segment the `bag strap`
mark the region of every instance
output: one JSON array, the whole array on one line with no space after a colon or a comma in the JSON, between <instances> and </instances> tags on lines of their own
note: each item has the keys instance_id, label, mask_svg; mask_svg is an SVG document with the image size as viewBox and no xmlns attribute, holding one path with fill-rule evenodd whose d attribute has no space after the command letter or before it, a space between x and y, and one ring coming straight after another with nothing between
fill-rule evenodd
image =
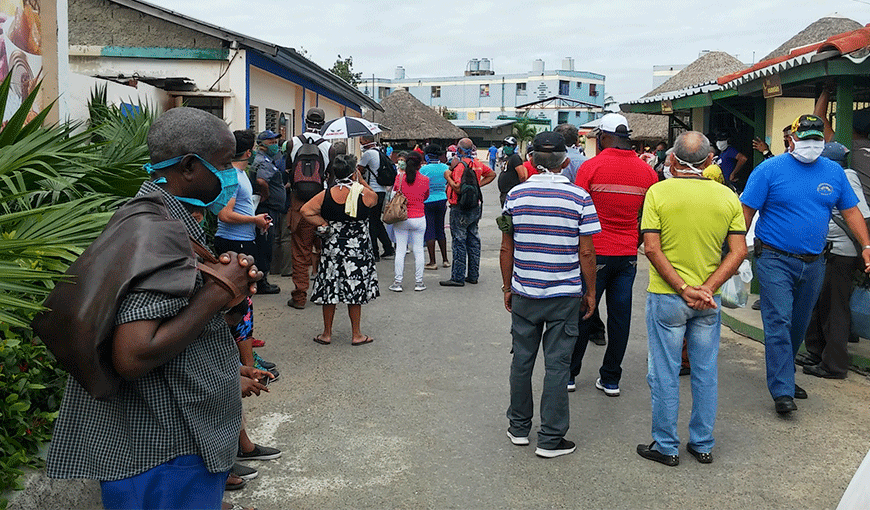
<instances>
[{"instance_id":1,"label":"bag strap","mask_svg":"<svg viewBox=\"0 0 870 510\"><path fill-rule=\"evenodd\" d=\"M197 263L196 268L202 273L204 277L208 277L229 293L232 296L226 308L231 308L243 300L247 295L239 291L228 279L218 273L211 265L222 264L208 249L203 246L191 236L188 236L195 254L203 259L203 263Z\"/></svg>"},{"instance_id":2,"label":"bag strap","mask_svg":"<svg viewBox=\"0 0 870 510\"><path fill-rule=\"evenodd\" d=\"M831 219L843 230L853 243L856 248L860 254L862 246L854 234L843 219L836 214L832 214Z\"/></svg>"}]
</instances>

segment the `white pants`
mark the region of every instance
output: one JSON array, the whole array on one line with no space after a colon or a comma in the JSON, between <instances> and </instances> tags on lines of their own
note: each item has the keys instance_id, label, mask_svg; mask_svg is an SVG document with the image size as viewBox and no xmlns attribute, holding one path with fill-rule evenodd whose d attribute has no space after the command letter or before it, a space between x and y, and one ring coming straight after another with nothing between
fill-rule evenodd
<instances>
[{"instance_id":1,"label":"white pants","mask_svg":"<svg viewBox=\"0 0 870 510\"><path fill-rule=\"evenodd\" d=\"M426 220L425 217L413 218L393 224L396 240L396 254L394 262L395 278L395 282L401 283L403 279L403 275L406 253L409 242L414 254L415 264L415 282L422 282L423 278L424 264L424 237L426 226Z\"/></svg>"}]
</instances>

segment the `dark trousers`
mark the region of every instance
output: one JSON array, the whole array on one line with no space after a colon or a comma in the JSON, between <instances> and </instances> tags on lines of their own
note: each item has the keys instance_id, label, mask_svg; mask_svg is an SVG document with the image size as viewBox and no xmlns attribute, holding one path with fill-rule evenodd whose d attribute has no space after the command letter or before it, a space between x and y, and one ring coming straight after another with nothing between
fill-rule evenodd
<instances>
[{"instance_id":1,"label":"dark trousers","mask_svg":"<svg viewBox=\"0 0 870 510\"><path fill-rule=\"evenodd\" d=\"M220 237L214 237L215 254L219 255L230 251L238 253L242 253L253 256L257 261L257 252L258 250L254 240L244 241L232 240Z\"/></svg>"},{"instance_id":2,"label":"dark trousers","mask_svg":"<svg viewBox=\"0 0 870 510\"><path fill-rule=\"evenodd\" d=\"M273 224L264 234L260 229L256 229L256 238L257 252L255 258L258 269L268 276L270 272L273 253L273 246L275 238L275 228L274 221L278 216L278 212L273 210L264 210L258 209L257 214L268 213L273 219Z\"/></svg>"},{"instance_id":3,"label":"dark trousers","mask_svg":"<svg viewBox=\"0 0 870 510\"><path fill-rule=\"evenodd\" d=\"M373 210L369 220L369 229L373 252L375 257L378 258L380 253L389 254L393 252L392 242L389 237L381 218L386 196L386 192L377 192L378 200L376 207ZM377 241L380 240L383 250L379 253Z\"/></svg>"},{"instance_id":4,"label":"dark trousers","mask_svg":"<svg viewBox=\"0 0 870 510\"><path fill-rule=\"evenodd\" d=\"M543 347L545 371L540 406L541 427L538 436L537 447L552 449L556 447L569 428L569 403L566 391L571 353L577 331L577 321L580 315L580 299L575 297L562 297L539 299L532 299L514 294L512 298L512 339L513 355L510 372L510 405L506 414L510 422L509 431L516 437L527 437L531 429L533 413L532 375L539 347Z\"/></svg>"},{"instance_id":5,"label":"dark trousers","mask_svg":"<svg viewBox=\"0 0 870 510\"><path fill-rule=\"evenodd\" d=\"M826 262L823 284L818 300L813 310L805 338L805 345L808 352L822 359L822 366L829 371L840 375L848 373L851 362L847 347L851 326L850 299L852 290L852 274L858 266L858 258L832 255Z\"/></svg>"},{"instance_id":6,"label":"dark trousers","mask_svg":"<svg viewBox=\"0 0 870 510\"><path fill-rule=\"evenodd\" d=\"M603 362L599 372L602 384L618 384L621 377L621 363L624 357L628 340L632 306L632 288L636 273L637 256L608 256L598 255L597 260L596 289L596 304L600 302L602 295L607 292L607 346ZM591 318L580 322L578 339L575 346L571 366L571 377L576 378L582 368L582 362L594 323Z\"/></svg>"}]
</instances>

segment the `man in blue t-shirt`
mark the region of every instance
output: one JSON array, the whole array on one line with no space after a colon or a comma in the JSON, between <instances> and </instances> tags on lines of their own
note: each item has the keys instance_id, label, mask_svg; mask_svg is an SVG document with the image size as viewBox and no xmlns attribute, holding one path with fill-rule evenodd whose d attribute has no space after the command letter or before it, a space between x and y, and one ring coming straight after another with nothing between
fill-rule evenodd
<instances>
[{"instance_id":1,"label":"man in blue t-shirt","mask_svg":"<svg viewBox=\"0 0 870 510\"><path fill-rule=\"evenodd\" d=\"M765 333L765 350L768 387L778 413L787 414L797 409L793 397L806 398L806 392L795 384L794 358L802 342L823 281L824 269L823 253L832 209L836 207L861 242L865 271L870 272L870 240L862 215L856 206L858 202L842 168L831 160L819 157L824 147L823 120L813 115L802 115L793 122L789 143L791 152L765 160L751 174L741 199L748 229L756 212L760 214L755 230L756 271L760 286L762 319Z\"/></svg>"},{"instance_id":2,"label":"man in blue t-shirt","mask_svg":"<svg viewBox=\"0 0 870 510\"><path fill-rule=\"evenodd\" d=\"M488 150L489 163L491 168L496 169L496 157L499 149L495 146L495 142L491 142L491 146Z\"/></svg>"}]
</instances>

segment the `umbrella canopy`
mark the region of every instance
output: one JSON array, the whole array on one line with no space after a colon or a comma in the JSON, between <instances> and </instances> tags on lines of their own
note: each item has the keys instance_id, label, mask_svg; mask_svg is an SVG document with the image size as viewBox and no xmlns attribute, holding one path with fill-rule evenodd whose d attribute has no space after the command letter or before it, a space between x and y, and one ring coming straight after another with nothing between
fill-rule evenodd
<instances>
[{"instance_id":1,"label":"umbrella canopy","mask_svg":"<svg viewBox=\"0 0 870 510\"><path fill-rule=\"evenodd\" d=\"M372 136L382 131L377 125L364 119L353 117L341 117L325 123L320 132L325 139L342 139L368 135Z\"/></svg>"}]
</instances>

